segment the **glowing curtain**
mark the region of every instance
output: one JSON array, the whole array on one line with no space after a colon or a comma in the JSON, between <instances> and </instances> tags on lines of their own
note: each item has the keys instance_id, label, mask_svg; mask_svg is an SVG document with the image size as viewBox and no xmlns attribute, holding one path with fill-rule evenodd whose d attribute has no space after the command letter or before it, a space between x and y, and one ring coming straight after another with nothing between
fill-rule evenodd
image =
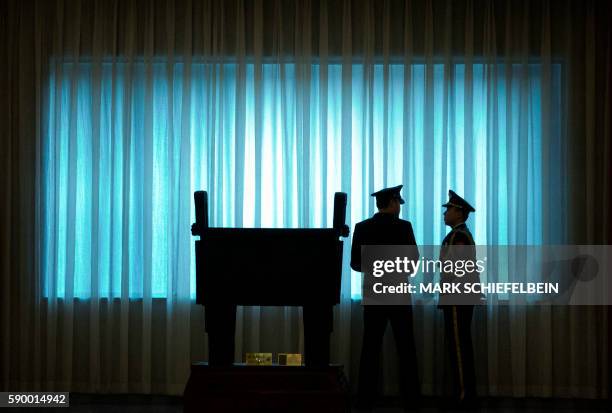
<instances>
[{"instance_id":1,"label":"glowing curtain","mask_svg":"<svg viewBox=\"0 0 612 413\"><path fill-rule=\"evenodd\" d=\"M528 88L521 93L521 66L516 64L507 73L503 65L496 65L493 81L487 83L487 66L472 64L471 90L467 89L465 64L433 65L432 138L426 138L424 120L427 109L420 104L426 97L426 65L374 64L369 70L361 64L351 64L351 101L347 103L337 98L342 88L342 65L327 64L327 96L321 96L320 64L309 66L311 84L300 83L294 64L263 63L260 87L264 93L258 106L255 100L254 64L245 64L242 80L236 64L176 63L169 69L167 63L101 63L96 97L91 62L78 63L55 61L49 81L49 122L44 151L45 227L43 270L46 296L90 298L109 297L167 297L169 290L182 299L195 298L195 267L192 253L190 264L184 262L193 240L175 222L194 219L190 196L195 190L208 189L211 201L210 220L212 226L281 227L329 227L333 192L342 191L340 163L344 152L351 171L350 222L354 223L371 215L375 208L369 193L386 186L403 183L408 201L401 216L414 222L418 243L439 244L446 230L439 215L449 187L470 194L478 210L469 223L479 244L538 243L542 242L542 153L551 151L551 160L560 168L564 161L549 148L542 148L541 96L543 64L528 65ZM312 103L302 116L310 120L310 137L298 136L296 91L302 91ZM343 105L350 108L352 130L349 148L342 148L340 115ZM561 102L558 94L551 104L553 123L560 124ZM551 84L560 89L560 64L551 65ZM360 296L360 274L352 273L351 296ZM489 213L487 192L497 190L495 215ZM509 105L508 110L486 116L490 104ZM521 187L526 187L525 210L515 207ZM520 134L519 117L526 116L531 120L524 135ZM371 69L371 90L364 90L364 74ZM522 233L508 222L523 222L530 228ZM261 135L256 137L255 116L261 117ZM561 145L559 128L549 141ZM471 104L465 106L466 92L472 95ZM299 176L307 180L309 187L300 186ZM519 110L520 101L528 102L524 111ZM350 271L347 261L343 267L347 278ZM433 164L423 162L428 153ZM413 109L405 110L405 99ZM497 129L486 123L495 120ZM97 232L86 231L95 224ZM404 86L405 76L412 82Z\"/></svg>"}]
</instances>

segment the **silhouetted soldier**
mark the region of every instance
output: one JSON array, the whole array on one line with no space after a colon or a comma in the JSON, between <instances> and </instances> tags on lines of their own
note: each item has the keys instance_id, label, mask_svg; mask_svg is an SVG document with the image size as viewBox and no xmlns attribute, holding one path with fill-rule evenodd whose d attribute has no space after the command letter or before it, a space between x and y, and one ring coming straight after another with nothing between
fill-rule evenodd
<instances>
[{"instance_id":1,"label":"silhouetted soldier","mask_svg":"<svg viewBox=\"0 0 612 413\"><path fill-rule=\"evenodd\" d=\"M475 403L476 393L476 387L474 360L471 333L471 325L474 306L480 303L482 295L470 293L452 294L446 294L440 293L439 307L444 313L445 341L449 353L455 390L454 401L461 406L469 407ZM465 223L470 213L476 211L471 205L453 191L449 189L449 201L442 206L447 208L444 213L444 223L452 228L443 241L440 253L440 260L470 260L475 263L476 259L475 243L471 234ZM441 273L441 284L455 284L478 283L478 272L470 271L459 276L453 273Z\"/></svg>"},{"instance_id":2,"label":"silhouetted soldier","mask_svg":"<svg viewBox=\"0 0 612 413\"><path fill-rule=\"evenodd\" d=\"M417 403L417 399L420 394L413 330L412 309L411 305L363 305L364 325L363 340L360 363L358 393L358 406L364 408L371 408L376 398L378 386L379 364L382 342L387 323L390 321L395 339L399 361L400 389L404 404ZM373 217L356 224L354 232L351 255L351 267L356 271L362 272L361 249L363 245L416 245L411 222L399 218L400 204L405 204L400 194L401 185L385 189L371 194L376 197L378 211ZM415 247L416 256L410 258L418 260L418 251Z\"/></svg>"}]
</instances>

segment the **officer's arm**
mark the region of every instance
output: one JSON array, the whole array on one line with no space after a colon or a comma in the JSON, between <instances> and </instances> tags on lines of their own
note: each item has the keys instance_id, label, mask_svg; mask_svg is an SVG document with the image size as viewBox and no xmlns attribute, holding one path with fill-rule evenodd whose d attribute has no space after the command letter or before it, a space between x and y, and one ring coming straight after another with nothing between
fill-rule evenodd
<instances>
[{"instance_id":1,"label":"officer's arm","mask_svg":"<svg viewBox=\"0 0 612 413\"><path fill-rule=\"evenodd\" d=\"M470 245L469 239L468 238L466 234L462 232L457 232L454 236L452 242L453 245Z\"/></svg>"},{"instance_id":2,"label":"officer's arm","mask_svg":"<svg viewBox=\"0 0 612 413\"><path fill-rule=\"evenodd\" d=\"M351 251L351 260L350 265L352 269L356 271L361 272L361 229L359 224L357 224L354 231L352 244Z\"/></svg>"},{"instance_id":3,"label":"officer's arm","mask_svg":"<svg viewBox=\"0 0 612 413\"><path fill-rule=\"evenodd\" d=\"M415 261L419 259L420 255L416 241L411 223L409 221L408 226L407 245L409 245L413 246L411 249L411 259Z\"/></svg>"},{"instance_id":4,"label":"officer's arm","mask_svg":"<svg viewBox=\"0 0 612 413\"><path fill-rule=\"evenodd\" d=\"M456 247L459 248L454 248L451 254L454 260L462 261L471 260L475 260L469 250L471 245L469 237L464 233L460 231L454 234L451 248ZM462 277L468 274L467 269Z\"/></svg>"}]
</instances>

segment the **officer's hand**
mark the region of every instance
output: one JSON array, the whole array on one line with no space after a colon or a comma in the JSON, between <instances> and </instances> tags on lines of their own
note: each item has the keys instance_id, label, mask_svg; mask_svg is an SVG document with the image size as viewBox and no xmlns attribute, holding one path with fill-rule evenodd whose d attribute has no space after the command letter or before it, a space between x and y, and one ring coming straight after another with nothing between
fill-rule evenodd
<instances>
[{"instance_id":1,"label":"officer's hand","mask_svg":"<svg viewBox=\"0 0 612 413\"><path fill-rule=\"evenodd\" d=\"M200 230L200 228L198 224L197 223L193 223L191 227L191 232L193 236L200 235L201 235Z\"/></svg>"},{"instance_id":2,"label":"officer's hand","mask_svg":"<svg viewBox=\"0 0 612 413\"><path fill-rule=\"evenodd\" d=\"M350 233L350 227L349 229L348 225L343 225L342 229L341 230L340 235L343 237L348 237Z\"/></svg>"}]
</instances>

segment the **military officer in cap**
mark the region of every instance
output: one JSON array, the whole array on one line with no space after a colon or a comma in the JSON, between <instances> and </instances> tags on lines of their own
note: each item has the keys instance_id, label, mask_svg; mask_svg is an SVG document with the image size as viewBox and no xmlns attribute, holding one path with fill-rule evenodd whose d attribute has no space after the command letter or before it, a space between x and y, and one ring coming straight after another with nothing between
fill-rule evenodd
<instances>
[{"instance_id":1,"label":"military officer in cap","mask_svg":"<svg viewBox=\"0 0 612 413\"><path fill-rule=\"evenodd\" d=\"M455 390L454 399L457 404L468 407L475 403L476 393L476 386L474 362L471 334L471 325L474 306L481 303L482 295L470 293L466 295L461 288L462 294L440 294L439 307L444 312L445 342L449 353ZM453 191L449 189L449 201L442 206L446 208L444 215L444 223L452 229L443 240L440 255L440 260L470 260L476 263L476 253L474 240L466 224L469 214L476 211L470 204ZM475 271L463 272L459 275L454 273L441 273L441 284L457 284L478 282L478 273Z\"/></svg>"},{"instance_id":2,"label":"military officer in cap","mask_svg":"<svg viewBox=\"0 0 612 413\"><path fill-rule=\"evenodd\" d=\"M360 362L358 392L358 405L362 408L371 408L375 403L378 385L379 364L382 342L387 323L391 322L399 360L400 391L406 405L415 405L420 394L413 330L412 309L411 305L363 305L364 324L363 339ZM400 195L401 185L381 190L372 194L376 199L377 213L370 218L356 224L354 231L351 254L351 267L356 271L363 272L361 261L361 245L416 245L411 222L399 218L400 206L404 201ZM416 256L410 259L418 260L418 248L414 248Z\"/></svg>"}]
</instances>

